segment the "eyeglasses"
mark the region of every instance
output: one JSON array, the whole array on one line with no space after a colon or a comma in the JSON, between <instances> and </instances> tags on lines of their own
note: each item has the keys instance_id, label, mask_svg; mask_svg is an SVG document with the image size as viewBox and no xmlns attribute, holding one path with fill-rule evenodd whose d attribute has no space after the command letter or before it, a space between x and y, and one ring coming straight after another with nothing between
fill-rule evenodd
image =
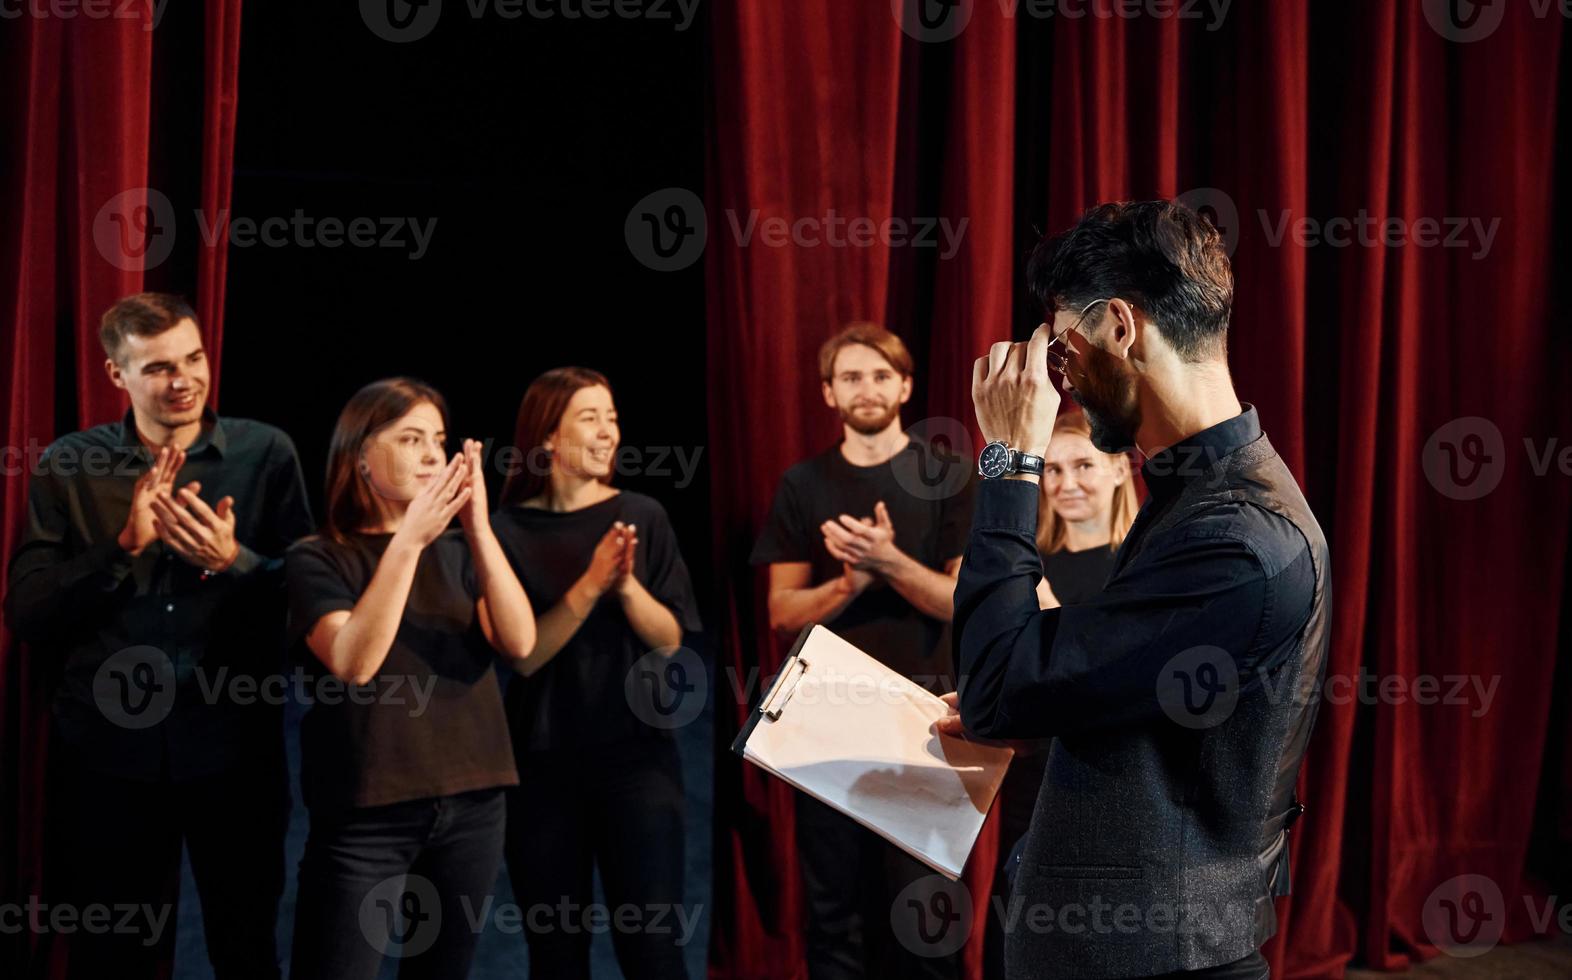
<instances>
[{"instance_id":1,"label":"eyeglasses","mask_svg":"<svg viewBox=\"0 0 1572 980\"><path fill-rule=\"evenodd\" d=\"M1049 367L1062 375L1066 374L1067 364L1067 355L1074 350L1068 343L1068 335L1073 332L1078 332L1088 313L1093 307L1101 303L1106 303L1110 299L1099 299L1087 304L1079 313L1076 323L1062 333L1054 337L1047 348L1047 360Z\"/></svg>"}]
</instances>

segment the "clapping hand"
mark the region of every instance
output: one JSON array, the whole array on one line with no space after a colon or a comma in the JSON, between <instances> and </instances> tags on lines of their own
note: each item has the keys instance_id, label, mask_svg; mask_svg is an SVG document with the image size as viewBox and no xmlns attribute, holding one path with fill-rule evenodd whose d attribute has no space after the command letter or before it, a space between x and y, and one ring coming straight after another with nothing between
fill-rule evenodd
<instances>
[{"instance_id":1,"label":"clapping hand","mask_svg":"<svg viewBox=\"0 0 1572 980\"><path fill-rule=\"evenodd\" d=\"M133 489L131 505L126 522L117 539L119 546L131 555L138 555L151 543L160 539L153 504L160 491L172 489L174 478L185 461L186 455L183 449L165 445L159 449L151 466L136 482Z\"/></svg>"},{"instance_id":2,"label":"clapping hand","mask_svg":"<svg viewBox=\"0 0 1572 980\"><path fill-rule=\"evenodd\" d=\"M466 453L456 453L446 468L433 478L426 487L410 501L394 539L423 549L436 540L450 525L452 521L469 502L474 492L469 479L470 467Z\"/></svg>"},{"instance_id":3,"label":"clapping hand","mask_svg":"<svg viewBox=\"0 0 1572 980\"><path fill-rule=\"evenodd\" d=\"M201 485L194 480L174 494L168 485L161 485L156 491L150 504L156 531L163 544L188 563L209 572L219 572L228 568L239 555L240 545L235 536L236 518L233 508L233 497L226 496L212 509L199 496Z\"/></svg>"}]
</instances>

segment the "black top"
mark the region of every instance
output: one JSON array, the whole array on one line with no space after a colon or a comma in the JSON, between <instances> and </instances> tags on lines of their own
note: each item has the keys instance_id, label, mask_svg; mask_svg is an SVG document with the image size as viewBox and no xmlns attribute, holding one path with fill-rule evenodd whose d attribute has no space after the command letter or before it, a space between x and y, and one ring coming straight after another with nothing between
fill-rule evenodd
<instances>
[{"instance_id":1,"label":"black top","mask_svg":"<svg viewBox=\"0 0 1572 980\"><path fill-rule=\"evenodd\" d=\"M670 737L670 730L645 723L630 707L625 687L629 672L650 649L633 631L615 594L606 594L555 657L529 677L512 676L506 694L507 713L517 755L548 752L577 753L608 750L632 740ZM493 514L493 527L539 618L557 604L588 567L595 547L616 520L636 525L638 540L633 574L652 596L670 608L686 633L701 630L690 577L665 510L654 498L625 490L599 503L565 513L516 505Z\"/></svg>"},{"instance_id":2,"label":"black top","mask_svg":"<svg viewBox=\"0 0 1572 980\"><path fill-rule=\"evenodd\" d=\"M328 612L352 609L368 584L392 535L358 535L345 545L324 537L307 538L290 549L287 558L290 640L305 667L313 703L301 725L302 787L308 807L330 809L346 806L372 806L517 784L517 772L508 742L493 649L484 637L475 608L480 592L468 544L459 530L445 532L422 552L394 644L370 685L355 688L337 681L303 641L313 626Z\"/></svg>"},{"instance_id":3,"label":"black top","mask_svg":"<svg viewBox=\"0 0 1572 980\"><path fill-rule=\"evenodd\" d=\"M942 572L948 562L963 555L976 481L970 478L929 483L917 476L934 470L922 441L915 439L883 465L858 466L845 459L839 445L791 467L782 478L768 518L749 560L754 564L810 562L814 587L843 573L843 565L827 551L820 525L843 514L873 520L876 502L883 500L889 512L898 549L928 567ZM927 686L951 690L952 669L943 636L943 623L921 612L886 583L877 580L837 616L822 624L885 665Z\"/></svg>"},{"instance_id":4,"label":"black top","mask_svg":"<svg viewBox=\"0 0 1572 980\"><path fill-rule=\"evenodd\" d=\"M1036 613L1035 594L1018 603L1018 591L1030 592L1040 558L1035 546L1038 486L1026 481L989 481L979 494L970 547L956 591L955 639L960 667L976 690L996 692L986 716L969 712L966 724L979 734L1002 737L1043 737L1080 729L1162 717L1157 691L1159 671L1176 655L1195 648L1219 648L1233 653L1240 677L1261 666L1260 658L1302 627L1309 615L1315 582L1310 550L1292 522L1264 509L1243 504L1200 512L1142 546L1147 530L1162 517L1187 479L1204 477L1209 464L1262 437L1253 407L1151 458L1142 470L1151 493L1116 556L1115 571L1103 590L1079 604L1045 611L1025 629L1025 619ZM984 656L995 644L1010 649L1010 656Z\"/></svg>"},{"instance_id":5,"label":"black top","mask_svg":"<svg viewBox=\"0 0 1572 980\"><path fill-rule=\"evenodd\" d=\"M1330 590L1326 541L1296 482L1246 405L1244 411L1154 456L1143 470L1151 493L1123 543L1104 591L1079 604L1039 611L1033 590L1041 565L1035 546L1038 488L1025 481L998 482L980 489L973 530L955 594L955 651L967 683L960 693L960 714L970 730L992 738L1054 737L1013 889L1028 903L1060 908L1095 891L1107 907L1207 909L1186 929L1103 931L1093 941L1060 932L1016 933L1006 950L1007 968L1026 980L1064 974L1096 978L1160 974L1223 965L1250 955L1276 930L1272 896L1286 894L1292 794L1313 726L1329 641Z\"/></svg>"},{"instance_id":6,"label":"black top","mask_svg":"<svg viewBox=\"0 0 1572 980\"><path fill-rule=\"evenodd\" d=\"M1114 566L1116 550L1105 545L1078 551L1063 549L1042 555L1043 574L1060 603L1066 605L1077 604L1085 601L1101 591Z\"/></svg>"},{"instance_id":7,"label":"black top","mask_svg":"<svg viewBox=\"0 0 1572 980\"><path fill-rule=\"evenodd\" d=\"M154 456L139 440L129 411L123 420L65 436L50 445L32 471L25 534L11 561L5 607L8 622L56 671L53 707L60 731L90 767L132 779L193 778L229 769L261 753L278 754L282 745L282 705L253 696L229 698L236 677L259 679L280 674L283 664L283 555L287 545L313 529L303 477L292 441L281 430L255 421L206 414L203 432L189 449L175 486L200 481L202 499L211 506L232 495L240 555L228 570L209 579L156 541L134 559L118 545L136 481L149 468Z\"/></svg>"}]
</instances>

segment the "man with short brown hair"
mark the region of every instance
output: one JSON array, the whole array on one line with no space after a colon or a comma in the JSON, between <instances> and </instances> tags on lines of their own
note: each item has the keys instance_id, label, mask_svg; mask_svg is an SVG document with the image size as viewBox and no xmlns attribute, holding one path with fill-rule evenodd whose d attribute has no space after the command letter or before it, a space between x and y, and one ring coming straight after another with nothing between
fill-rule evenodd
<instances>
[{"instance_id":1,"label":"man with short brown hair","mask_svg":"<svg viewBox=\"0 0 1572 980\"><path fill-rule=\"evenodd\" d=\"M211 375L194 312L180 297L146 292L120 300L104 315L100 332L110 381L130 396L131 408L121 421L66 435L49 446L32 473L25 535L12 559L5 610L8 622L54 669L48 873L59 904L146 910L105 930L80 929L68 936L71 976L151 977L171 955L182 845L188 847L202 905L209 957L218 977L279 977L275 929L282 888L289 795L283 744L281 691L283 656L282 555L289 543L313 529L294 445L283 432L259 422L217 416L207 405Z\"/></svg>"},{"instance_id":2,"label":"man with short brown hair","mask_svg":"<svg viewBox=\"0 0 1572 980\"><path fill-rule=\"evenodd\" d=\"M944 629L951 615L954 581L967 532L972 487L970 459L936 458L931 448L902 429L899 411L912 392L912 358L900 338L876 324L855 323L829 339L820 350L823 400L842 418L842 438L837 445L790 468L782 478L768 522L752 554L753 564L770 564L769 614L773 629L793 633L818 622L885 664L937 693L954 689ZM893 898L906 887L932 873L927 867L845 816L803 793L796 794L797 840L807 900L809 977L813 980L860 976L958 977L956 956L928 956L929 949L902 949L890 926ZM911 914L903 902L895 911Z\"/></svg>"}]
</instances>

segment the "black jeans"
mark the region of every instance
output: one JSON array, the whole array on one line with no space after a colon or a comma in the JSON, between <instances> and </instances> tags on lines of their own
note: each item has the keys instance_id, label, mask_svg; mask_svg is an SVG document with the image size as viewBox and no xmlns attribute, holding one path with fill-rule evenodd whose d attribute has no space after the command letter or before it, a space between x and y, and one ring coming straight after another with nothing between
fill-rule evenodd
<instances>
[{"instance_id":1,"label":"black jeans","mask_svg":"<svg viewBox=\"0 0 1572 980\"><path fill-rule=\"evenodd\" d=\"M506 819L504 794L500 788L320 814L313 812L309 836L301 862L290 980L370 980L377 975L386 954L400 958L399 978L463 978L469 971L485 913L492 908Z\"/></svg>"},{"instance_id":2,"label":"black jeans","mask_svg":"<svg viewBox=\"0 0 1572 980\"><path fill-rule=\"evenodd\" d=\"M906 888L918 880L941 877L936 872L858 823L803 792L795 794L796 839L806 899L808 977L813 980L873 977L903 980L914 978L953 980L961 975L959 954L927 955L942 947L926 947L914 941L918 933L898 937L892 926L892 913L908 914L911 910L894 906Z\"/></svg>"},{"instance_id":3,"label":"black jeans","mask_svg":"<svg viewBox=\"0 0 1572 980\"><path fill-rule=\"evenodd\" d=\"M276 938L278 908L285 881L284 844L290 806L288 775L281 741L276 750L238 770L179 782L130 780L93 771L61 737L56 739L51 771L50 827L46 833L47 874L54 880L52 904L74 908L80 927L52 939L65 942L71 977L153 978L173 959L183 844L188 848L202 912L208 956L217 979L280 977ZM88 927L99 906L109 911L98 927Z\"/></svg>"},{"instance_id":4,"label":"black jeans","mask_svg":"<svg viewBox=\"0 0 1572 980\"><path fill-rule=\"evenodd\" d=\"M517 901L524 913L531 976L561 980L588 980L594 914L600 916L600 931L609 931L622 974L629 980L687 978L683 953L700 911L683 906L684 847L684 799L679 754L672 739L653 739L596 751L591 758L536 754L519 756L521 784L510 797L506 858ZM607 908L593 912L593 868L598 865Z\"/></svg>"}]
</instances>

